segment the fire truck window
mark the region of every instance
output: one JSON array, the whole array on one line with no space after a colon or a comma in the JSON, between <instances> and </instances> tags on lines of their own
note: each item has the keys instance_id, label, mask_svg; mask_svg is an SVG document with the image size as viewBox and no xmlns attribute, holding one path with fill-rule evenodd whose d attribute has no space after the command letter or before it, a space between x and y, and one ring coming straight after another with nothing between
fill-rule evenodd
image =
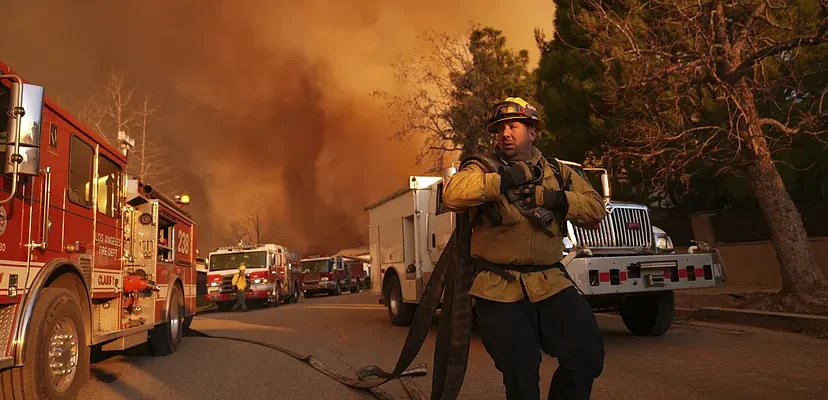
<instances>
[{"instance_id":1,"label":"fire truck window","mask_svg":"<svg viewBox=\"0 0 828 400\"><path fill-rule=\"evenodd\" d=\"M104 214L113 217L117 217L118 203L118 199L120 176L120 170L118 165L102 156L99 160L98 171L99 176L97 181L98 187L98 196L97 194L98 210Z\"/></svg>"},{"instance_id":2,"label":"fire truck window","mask_svg":"<svg viewBox=\"0 0 828 400\"><path fill-rule=\"evenodd\" d=\"M331 260L327 259L320 260L307 260L301 262L303 273L313 273L332 272L332 265Z\"/></svg>"},{"instance_id":3,"label":"fire truck window","mask_svg":"<svg viewBox=\"0 0 828 400\"><path fill-rule=\"evenodd\" d=\"M68 198L71 202L91 209L92 203L92 178L94 155L93 148L77 137L73 135L71 139L70 149Z\"/></svg>"}]
</instances>

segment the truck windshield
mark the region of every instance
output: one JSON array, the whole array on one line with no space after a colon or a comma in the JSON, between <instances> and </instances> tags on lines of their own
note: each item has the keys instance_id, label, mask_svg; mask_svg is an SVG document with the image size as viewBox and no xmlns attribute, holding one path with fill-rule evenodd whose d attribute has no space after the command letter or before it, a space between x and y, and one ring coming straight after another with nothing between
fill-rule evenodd
<instances>
[{"instance_id":1,"label":"truck windshield","mask_svg":"<svg viewBox=\"0 0 828 400\"><path fill-rule=\"evenodd\" d=\"M323 259L325 260L302 261L302 269L303 273L312 273L331 272L331 263L329 259Z\"/></svg>"},{"instance_id":2,"label":"truck windshield","mask_svg":"<svg viewBox=\"0 0 828 400\"><path fill-rule=\"evenodd\" d=\"M210 271L216 271L233 270L238 269L241 264L244 263L247 269L254 268L263 268L267 266L267 251L254 251L252 252L243 252L219 254L210 255Z\"/></svg>"}]
</instances>

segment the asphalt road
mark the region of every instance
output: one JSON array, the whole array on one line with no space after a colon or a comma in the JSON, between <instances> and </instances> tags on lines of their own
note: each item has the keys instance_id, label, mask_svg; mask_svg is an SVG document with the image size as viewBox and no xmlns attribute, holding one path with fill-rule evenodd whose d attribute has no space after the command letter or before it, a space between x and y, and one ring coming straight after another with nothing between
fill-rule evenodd
<instances>
[{"instance_id":1,"label":"asphalt road","mask_svg":"<svg viewBox=\"0 0 828 400\"><path fill-rule=\"evenodd\" d=\"M593 400L658 399L808 400L828 398L828 341L797 335L735 326L679 323L663 337L641 338L629 335L618 316L598 315L607 351L605 371L594 385ZM299 361L272 350L250 344L187 336L177 353L159 358L128 354L114 354L92 365L92 379L80 394L82 399L192 399L225 398L252 400L259 399L372 399L370 394L349 389ZM277 344L301 353L312 354L337 371L353 376L353 371L365 365L376 364L390 370L395 363L408 329L390 326L386 310L376 303L377 297L367 291L359 294L303 299L298 303L240 314L211 312L197 316L191 327L209 334L247 338ZM468 370L460 399L505 399L498 372L475 335L472 340ZM541 388L544 396L556 364L554 358L544 356L541 374ZM432 363L436 330L435 325L416 362ZM380 388L403 399L405 393L399 381L391 381ZM430 391L431 375L413 379L426 394Z\"/></svg>"}]
</instances>

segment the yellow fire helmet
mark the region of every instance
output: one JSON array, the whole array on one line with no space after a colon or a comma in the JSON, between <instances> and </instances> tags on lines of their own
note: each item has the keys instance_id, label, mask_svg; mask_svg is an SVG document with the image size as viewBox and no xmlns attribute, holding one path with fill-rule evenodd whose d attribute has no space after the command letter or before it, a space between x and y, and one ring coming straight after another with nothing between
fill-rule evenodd
<instances>
[{"instance_id":1,"label":"yellow fire helmet","mask_svg":"<svg viewBox=\"0 0 828 400\"><path fill-rule=\"evenodd\" d=\"M241 264L239 267L240 272L241 271L245 271L246 269L246 268L245 264Z\"/></svg>"},{"instance_id":2,"label":"yellow fire helmet","mask_svg":"<svg viewBox=\"0 0 828 400\"><path fill-rule=\"evenodd\" d=\"M538 110L520 97L509 97L502 102L497 104L492 109L486 130L491 133L496 133L495 127L497 123L504 121L512 120L531 121L539 132L546 128L545 124L538 116Z\"/></svg>"}]
</instances>

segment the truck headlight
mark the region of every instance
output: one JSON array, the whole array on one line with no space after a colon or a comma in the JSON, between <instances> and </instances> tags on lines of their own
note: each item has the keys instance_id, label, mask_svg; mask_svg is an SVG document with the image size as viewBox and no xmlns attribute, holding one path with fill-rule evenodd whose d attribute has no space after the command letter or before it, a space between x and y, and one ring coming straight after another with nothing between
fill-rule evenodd
<instances>
[{"instance_id":1,"label":"truck headlight","mask_svg":"<svg viewBox=\"0 0 828 400\"><path fill-rule=\"evenodd\" d=\"M211 281L210 286L213 287L219 286L219 283L217 282L212 282Z\"/></svg>"},{"instance_id":2,"label":"truck headlight","mask_svg":"<svg viewBox=\"0 0 828 400\"><path fill-rule=\"evenodd\" d=\"M325 282L329 280L329 278L325 277L321 277L320 280L320 282Z\"/></svg>"},{"instance_id":3,"label":"truck headlight","mask_svg":"<svg viewBox=\"0 0 828 400\"><path fill-rule=\"evenodd\" d=\"M656 233L654 234L656 241L656 246L658 250L663 251L673 251L674 247L671 238L665 233Z\"/></svg>"}]
</instances>

